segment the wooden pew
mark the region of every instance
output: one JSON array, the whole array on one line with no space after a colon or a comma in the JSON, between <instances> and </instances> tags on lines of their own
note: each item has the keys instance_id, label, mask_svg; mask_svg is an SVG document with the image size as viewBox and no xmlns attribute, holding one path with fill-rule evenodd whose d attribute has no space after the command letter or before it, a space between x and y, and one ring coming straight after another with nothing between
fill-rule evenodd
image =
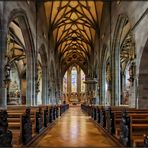
<instances>
[{"instance_id":1,"label":"wooden pew","mask_svg":"<svg viewBox=\"0 0 148 148\"><path fill-rule=\"evenodd\" d=\"M0 110L0 147L12 147L12 133L8 128L8 122L7 117L8 115L6 110Z\"/></svg>"},{"instance_id":2,"label":"wooden pew","mask_svg":"<svg viewBox=\"0 0 148 148\"><path fill-rule=\"evenodd\" d=\"M12 107L7 110L8 112L8 127L12 132L13 133L13 137L12 144L15 145L21 145L23 142L23 128L24 122L25 122L27 121L22 121L26 119L25 115L26 111L27 108L25 107L21 108L18 106L14 107ZM30 114L31 131L32 129L31 134L32 137L36 135L37 134L36 131L36 114L37 108L35 107L36 108L32 108ZM25 141L24 139L24 143L26 143ZM18 109L15 108L19 107L18 108Z\"/></svg>"},{"instance_id":3,"label":"wooden pew","mask_svg":"<svg viewBox=\"0 0 148 148\"><path fill-rule=\"evenodd\" d=\"M11 116L12 119L10 120L12 120L14 116L14 120L17 120L15 116L18 116L15 114L24 114L26 110L27 107L25 106L12 106L7 109L8 115L8 119L11 113L12 118ZM32 128L32 134L35 135L36 135L36 125L37 127L36 120L36 112L37 112L39 108L37 107L31 107L31 111L30 116L31 114Z\"/></svg>"},{"instance_id":4,"label":"wooden pew","mask_svg":"<svg viewBox=\"0 0 148 148\"><path fill-rule=\"evenodd\" d=\"M144 139L143 141L144 145L143 143L144 147L148 147L148 135L144 135Z\"/></svg>"},{"instance_id":5,"label":"wooden pew","mask_svg":"<svg viewBox=\"0 0 148 148\"><path fill-rule=\"evenodd\" d=\"M144 134L148 133L148 112L146 113L145 111L145 113L141 111L141 113L138 109L137 112L124 113L123 111L122 117L121 124L120 139L121 141L124 145L125 146L137 146L138 143L143 140ZM140 144L139 146L141 146ZM142 143L143 145L143 142Z\"/></svg>"},{"instance_id":6,"label":"wooden pew","mask_svg":"<svg viewBox=\"0 0 148 148\"><path fill-rule=\"evenodd\" d=\"M54 121L52 120L56 120L57 117L58 119L59 113L59 106L45 105L39 105L41 106L34 107L30 107L31 111L30 111L28 119L26 119L26 111L27 107L25 106L8 106L8 120L9 128L12 132L13 136L13 141L12 139L13 146L17 146L16 147L22 144L22 143L25 144L29 142L29 140L30 140L39 134L45 127L50 126L48 125ZM63 113L69 107L66 103L65 105L62 105L61 110L62 108L61 113ZM27 127L26 123L27 125L29 121L29 128L30 128L28 132L29 133L27 136L27 132L23 129Z\"/></svg>"},{"instance_id":7,"label":"wooden pew","mask_svg":"<svg viewBox=\"0 0 148 148\"><path fill-rule=\"evenodd\" d=\"M134 108L126 108L120 107L122 108L118 107L114 107L110 108L107 108L106 111L106 124L107 122L106 126L106 130L112 135L115 135L117 139L118 137L119 139L120 129L120 125L122 114L122 113L125 109L127 112L132 114L132 113L136 112L139 113L137 112L142 113L147 113L148 111L148 110L142 109L138 110Z\"/></svg>"},{"instance_id":8,"label":"wooden pew","mask_svg":"<svg viewBox=\"0 0 148 148\"><path fill-rule=\"evenodd\" d=\"M91 105L81 104L81 109L84 110L90 117L92 114L92 106ZM61 106L60 105L60 107L61 107Z\"/></svg>"},{"instance_id":9,"label":"wooden pew","mask_svg":"<svg viewBox=\"0 0 148 148\"><path fill-rule=\"evenodd\" d=\"M84 111L92 113L92 109L93 111L93 115L91 114L94 120L96 119L96 120L102 127L103 128L114 137L120 141L125 146L131 146L135 147L139 146L143 146L143 142L145 146L148 145L147 143L148 143L147 137L146 135L144 139L144 134L147 134L148 132L148 109L142 109L128 108L127 106L117 107L113 107L107 106L103 107L103 106L98 107L90 106L92 107L85 105L81 105L81 107ZM100 113L100 118L98 118L99 116Z\"/></svg>"},{"instance_id":10,"label":"wooden pew","mask_svg":"<svg viewBox=\"0 0 148 148\"><path fill-rule=\"evenodd\" d=\"M43 126L46 127L49 125L49 106L45 105L40 105L41 106L38 106L42 108L43 120Z\"/></svg>"}]
</instances>

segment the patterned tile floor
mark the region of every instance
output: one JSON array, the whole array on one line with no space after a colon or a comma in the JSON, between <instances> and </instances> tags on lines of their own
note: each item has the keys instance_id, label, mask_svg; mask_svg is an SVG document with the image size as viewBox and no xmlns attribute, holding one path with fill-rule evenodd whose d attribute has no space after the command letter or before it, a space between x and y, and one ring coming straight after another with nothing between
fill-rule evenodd
<instances>
[{"instance_id":1,"label":"patterned tile floor","mask_svg":"<svg viewBox=\"0 0 148 148\"><path fill-rule=\"evenodd\" d=\"M29 147L59 147L57 148L64 147L118 147L116 143L114 143L108 136L103 133L101 129L97 128L88 116L81 111L80 107L70 107L70 108L61 118L57 120L55 125L50 129L46 131L46 133L42 136Z\"/></svg>"}]
</instances>

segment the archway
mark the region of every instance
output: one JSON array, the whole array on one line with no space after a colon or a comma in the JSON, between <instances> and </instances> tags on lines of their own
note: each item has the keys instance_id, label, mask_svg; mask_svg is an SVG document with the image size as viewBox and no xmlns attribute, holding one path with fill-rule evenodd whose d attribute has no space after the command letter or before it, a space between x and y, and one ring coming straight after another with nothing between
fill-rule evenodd
<instances>
[{"instance_id":1,"label":"archway","mask_svg":"<svg viewBox=\"0 0 148 148\"><path fill-rule=\"evenodd\" d=\"M24 38L22 31L20 27L20 17L18 17L16 18L10 22L9 26L9 30L7 36L7 43L6 58L5 63L6 61L5 70L5 79L4 81L7 88L7 104L11 105L26 104L26 62L27 60L25 50L26 50Z\"/></svg>"},{"instance_id":2,"label":"archway","mask_svg":"<svg viewBox=\"0 0 148 148\"><path fill-rule=\"evenodd\" d=\"M113 41L112 53L112 66L111 64L112 70L112 105L125 105L127 104L134 108L135 105L136 104L131 102L135 102L135 98L134 94L135 94L136 87L134 79L135 71L135 49L133 35L131 31L130 23L127 16L123 15L119 15L119 16L115 30ZM130 83L130 85L127 84L127 79ZM129 72L129 77L128 74L128 70ZM130 99L129 97L130 95Z\"/></svg>"},{"instance_id":3,"label":"archway","mask_svg":"<svg viewBox=\"0 0 148 148\"><path fill-rule=\"evenodd\" d=\"M27 18L24 12L20 12L12 11L11 14L10 19L8 23L8 30L6 38L7 40L6 45L7 43L7 50L5 50L5 54L6 56L5 60L4 75L4 79L5 85L8 89L7 94L8 102L9 100L9 95L11 98L11 94L14 97L14 92L17 90L13 91L12 92L11 86L14 86L10 84L13 83L11 82L16 83L16 81L14 81L14 76L10 75L11 71L15 71L16 76L18 72L18 74L17 78L19 79L20 85L17 96L21 98L19 102L19 104L34 105L35 85L34 86L35 81L34 76L35 71L33 70L35 65L33 59L34 55L33 48L33 42L31 36L30 30L28 30L29 26ZM11 89L11 93L10 92Z\"/></svg>"},{"instance_id":4,"label":"archway","mask_svg":"<svg viewBox=\"0 0 148 148\"><path fill-rule=\"evenodd\" d=\"M142 108L148 108L148 92L147 94L148 90L148 67L147 69L148 63L148 59L147 61L148 53L148 39L147 41L144 48L141 59L139 71L139 93L138 102L139 106L137 107Z\"/></svg>"}]
</instances>

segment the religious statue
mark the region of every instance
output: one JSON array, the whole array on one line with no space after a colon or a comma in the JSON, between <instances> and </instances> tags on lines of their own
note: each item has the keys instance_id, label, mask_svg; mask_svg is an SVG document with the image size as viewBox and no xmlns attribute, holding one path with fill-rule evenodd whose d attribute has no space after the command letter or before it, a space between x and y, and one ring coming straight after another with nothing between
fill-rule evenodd
<instances>
[{"instance_id":1,"label":"religious statue","mask_svg":"<svg viewBox=\"0 0 148 148\"><path fill-rule=\"evenodd\" d=\"M109 63L108 62L106 69L106 78L108 85L108 90L112 89L111 88L111 68Z\"/></svg>"},{"instance_id":2,"label":"religious statue","mask_svg":"<svg viewBox=\"0 0 148 148\"><path fill-rule=\"evenodd\" d=\"M11 68L9 63L7 63L4 68L5 73L5 77L6 79L10 79L10 72Z\"/></svg>"},{"instance_id":3,"label":"religious statue","mask_svg":"<svg viewBox=\"0 0 148 148\"><path fill-rule=\"evenodd\" d=\"M36 92L37 94L41 91L39 89L40 85L40 81L39 70L39 66L37 67L36 80L35 78L36 82Z\"/></svg>"},{"instance_id":4,"label":"religious statue","mask_svg":"<svg viewBox=\"0 0 148 148\"><path fill-rule=\"evenodd\" d=\"M129 69L129 76L130 76L128 80L130 81L131 85L133 85L135 73L136 73L136 68L135 70L136 66L135 68L135 63L132 62L132 63Z\"/></svg>"},{"instance_id":5,"label":"religious statue","mask_svg":"<svg viewBox=\"0 0 148 148\"><path fill-rule=\"evenodd\" d=\"M127 91L125 91L124 98L124 104L127 105L128 105L129 97L129 92Z\"/></svg>"}]
</instances>

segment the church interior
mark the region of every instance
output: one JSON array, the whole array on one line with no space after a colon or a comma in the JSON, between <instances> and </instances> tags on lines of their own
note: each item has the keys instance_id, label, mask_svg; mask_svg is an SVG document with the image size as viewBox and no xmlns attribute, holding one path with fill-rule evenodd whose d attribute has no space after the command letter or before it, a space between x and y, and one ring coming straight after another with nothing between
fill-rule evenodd
<instances>
[{"instance_id":1,"label":"church interior","mask_svg":"<svg viewBox=\"0 0 148 148\"><path fill-rule=\"evenodd\" d=\"M13 0L11 1L0 1L0 147L62 147L148 147L148 58L148 1L134 0L33 0Z\"/></svg>"}]
</instances>

